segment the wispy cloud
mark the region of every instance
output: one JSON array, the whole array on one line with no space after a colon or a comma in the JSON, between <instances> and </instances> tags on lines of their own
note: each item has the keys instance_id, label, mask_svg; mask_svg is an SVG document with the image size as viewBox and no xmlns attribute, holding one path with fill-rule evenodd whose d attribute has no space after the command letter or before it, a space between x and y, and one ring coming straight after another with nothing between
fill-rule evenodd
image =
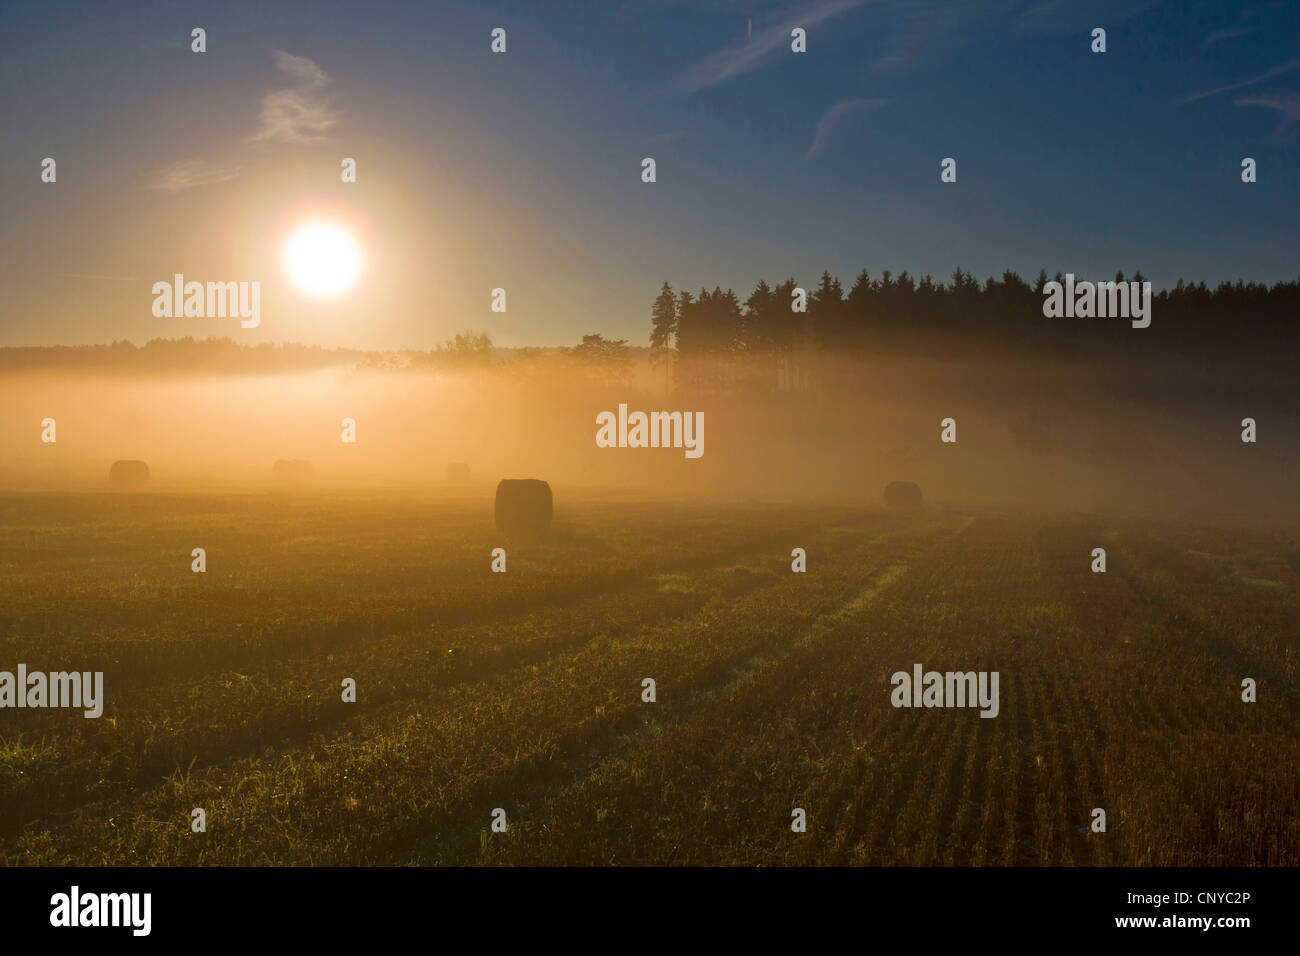
<instances>
[{"instance_id":1,"label":"wispy cloud","mask_svg":"<svg viewBox=\"0 0 1300 956\"><path fill-rule=\"evenodd\" d=\"M1248 79L1240 82L1219 87L1184 97L1181 102L1188 103L1198 101L1222 93L1241 89L1264 81L1295 72L1300 69L1300 57L1286 62Z\"/></svg>"},{"instance_id":2,"label":"wispy cloud","mask_svg":"<svg viewBox=\"0 0 1300 956\"><path fill-rule=\"evenodd\" d=\"M789 52L792 30L796 27L810 28L864 5L869 0L819 0L793 12L786 11L777 21L770 18L754 24L752 37L741 36L737 41L705 58L689 72L683 84L684 90L693 91L714 86L770 65L784 52Z\"/></svg>"},{"instance_id":3,"label":"wispy cloud","mask_svg":"<svg viewBox=\"0 0 1300 956\"><path fill-rule=\"evenodd\" d=\"M1259 106L1275 110L1281 114L1279 125L1272 135L1277 138L1285 137L1300 129L1300 94L1289 93L1249 97L1235 100L1234 104L1240 106Z\"/></svg>"},{"instance_id":4,"label":"wispy cloud","mask_svg":"<svg viewBox=\"0 0 1300 956\"><path fill-rule=\"evenodd\" d=\"M886 99L866 99L856 98L842 100L834 104L826 110L818 121L811 145L805 157L812 158L823 153L828 146L844 132L886 103Z\"/></svg>"},{"instance_id":5,"label":"wispy cloud","mask_svg":"<svg viewBox=\"0 0 1300 956\"><path fill-rule=\"evenodd\" d=\"M1255 33L1255 26L1227 26L1220 30L1216 30L1201 41L1201 49L1208 49L1218 43L1231 39L1235 36L1242 36Z\"/></svg>"},{"instance_id":6,"label":"wispy cloud","mask_svg":"<svg viewBox=\"0 0 1300 956\"><path fill-rule=\"evenodd\" d=\"M195 158L178 161L155 170L150 179L149 187L175 193L197 187L222 183L234 179L239 173L239 166L221 166L210 164L207 160Z\"/></svg>"},{"instance_id":7,"label":"wispy cloud","mask_svg":"<svg viewBox=\"0 0 1300 956\"><path fill-rule=\"evenodd\" d=\"M276 142L292 144L307 144L324 141L327 133L338 123L338 116L329 97L324 92L330 78L314 61L274 49L273 55L277 69L295 82L293 86L267 92L261 100L259 129L249 142Z\"/></svg>"}]
</instances>

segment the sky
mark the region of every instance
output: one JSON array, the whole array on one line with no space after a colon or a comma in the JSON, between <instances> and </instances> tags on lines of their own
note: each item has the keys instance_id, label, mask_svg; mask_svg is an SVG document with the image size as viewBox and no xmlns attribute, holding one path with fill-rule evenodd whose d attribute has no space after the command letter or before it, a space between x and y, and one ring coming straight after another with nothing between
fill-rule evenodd
<instances>
[{"instance_id":1,"label":"sky","mask_svg":"<svg viewBox=\"0 0 1300 956\"><path fill-rule=\"evenodd\" d=\"M1159 0L936 2L917 0L478 2L41 3L0 2L0 345L92 344L190 335L374 349L428 348L464 330L485 330L501 346L576 344L588 332L646 344L651 303L664 280L675 288L734 287L743 300L760 278L814 285L825 268L849 284L862 267L946 278L958 266L979 276L1068 272L1099 279L1139 269L1159 287L1184 279L1286 281L1300 276L1300 2L1214 3ZM364 258L358 282L335 299L312 298L294 285L282 266L284 243L300 224L334 221L355 237ZM152 286L180 272L189 280L260 282L260 325L242 329L237 319L155 317ZM943 158L957 159L957 182L940 182ZM1241 182L1242 158L1256 159L1258 182ZM356 159L357 182L340 181L342 158ZM41 182L43 158L57 160L57 182ZM192 28L206 30L206 53L191 52ZM1106 29L1106 53L1091 52L1093 28ZM641 182L643 158L655 158L657 182ZM807 53L791 51L793 28L806 30ZM506 30L506 53L490 51L495 27ZM506 289L506 312L492 312L492 289Z\"/></svg>"}]
</instances>

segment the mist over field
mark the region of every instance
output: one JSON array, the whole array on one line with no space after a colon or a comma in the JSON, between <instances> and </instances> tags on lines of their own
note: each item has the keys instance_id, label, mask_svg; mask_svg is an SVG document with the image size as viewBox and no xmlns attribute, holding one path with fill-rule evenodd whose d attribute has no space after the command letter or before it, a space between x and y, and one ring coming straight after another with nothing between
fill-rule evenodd
<instances>
[{"instance_id":1,"label":"mist over field","mask_svg":"<svg viewBox=\"0 0 1300 956\"><path fill-rule=\"evenodd\" d=\"M1300 452L1294 442L1271 440L1297 423L1294 387L1273 377L1231 382L1210 364L987 359L967 361L896 355L879 359L813 360L793 388L671 386L663 368L639 356L616 369L570 361L469 369L380 371L344 366L281 374L112 375L98 372L12 372L0 378L0 488L33 491L106 491L108 464L119 458L144 459L151 469L149 491L259 491L275 487L270 470L276 459L310 459L316 490L404 489L435 494L467 491L445 477L448 463L468 463L474 485L488 486L503 477L540 477L552 481L561 504L568 492L876 504L886 481L918 481L928 500L1031 505L1095 511L1295 518L1294 488ZM703 455L689 460L680 448L597 448L596 415L625 403L630 411L703 411ZM1262 439L1254 445L1241 442L1241 419L1254 417ZM40 422L56 419L58 442L42 444ZM955 419L957 442L940 442L940 421ZM357 443L340 441L344 418L357 421Z\"/></svg>"}]
</instances>

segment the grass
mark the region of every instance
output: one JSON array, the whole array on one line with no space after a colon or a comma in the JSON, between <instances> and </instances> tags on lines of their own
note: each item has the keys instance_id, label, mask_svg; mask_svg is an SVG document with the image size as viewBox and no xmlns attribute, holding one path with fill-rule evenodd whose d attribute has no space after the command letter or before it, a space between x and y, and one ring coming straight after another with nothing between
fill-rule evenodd
<instances>
[{"instance_id":1,"label":"grass","mask_svg":"<svg viewBox=\"0 0 1300 956\"><path fill-rule=\"evenodd\" d=\"M498 539L487 502L372 496L0 495L0 669L105 671L105 717L60 710L0 710L0 861L10 864L1269 864L1300 864L1300 667L1294 627L1300 590L1296 543L1290 536L1129 520L935 509L909 516L868 509L575 502L561 509L550 542L516 545ZM972 710L892 709L889 676L918 662L937 670L999 670L1002 713L988 721ZM490 573L490 551L506 546L509 572ZM1107 547L1108 573L1089 572L1094 546ZM808 573L790 573L791 548L807 549ZM192 548L207 548L208 573L190 572ZM1242 677L1259 681L1258 703L1241 702ZM1088 831L1094 806L1107 810L1107 833ZM206 809L208 832L190 832L192 808ZM793 808L807 810L808 832L790 832ZM341 702L342 678L357 680L357 703ZM642 678L656 679L657 703L641 702ZM488 829L495 808L507 811L507 833Z\"/></svg>"}]
</instances>

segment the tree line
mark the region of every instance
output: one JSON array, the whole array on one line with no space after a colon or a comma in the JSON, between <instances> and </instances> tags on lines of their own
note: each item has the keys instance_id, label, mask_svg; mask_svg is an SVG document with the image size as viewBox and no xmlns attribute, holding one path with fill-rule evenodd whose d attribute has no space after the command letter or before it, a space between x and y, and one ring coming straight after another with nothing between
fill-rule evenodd
<instances>
[{"instance_id":1,"label":"tree line","mask_svg":"<svg viewBox=\"0 0 1300 956\"><path fill-rule=\"evenodd\" d=\"M683 360L762 354L870 352L882 348L973 348L978 352L1068 347L1069 352L1157 346L1183 352L1268 353L1295 345L1294 321L1300 314L1300 280L1273 284L1224 282L1215 287L1178 280L1176 286L1153 293L1151 327L1137 331L1121 318L1047 318L1043 316L1044 288L1050 280L1044 270L1031 282L1010 271L982 282L958 267L947 283L885 271L875 278L864 268L846 291L840 280L824 270L816 287L800 291L793 277L773 286L763 279L743 302L733 290L674 291L666 280L652 305L650 343L654 356ZM1140 271L1127 278L1119 271L1114 281L1145 281ZM1106 281L1105 277L1079 275L1076 280Z\"/></svg>"}]
</instances>

